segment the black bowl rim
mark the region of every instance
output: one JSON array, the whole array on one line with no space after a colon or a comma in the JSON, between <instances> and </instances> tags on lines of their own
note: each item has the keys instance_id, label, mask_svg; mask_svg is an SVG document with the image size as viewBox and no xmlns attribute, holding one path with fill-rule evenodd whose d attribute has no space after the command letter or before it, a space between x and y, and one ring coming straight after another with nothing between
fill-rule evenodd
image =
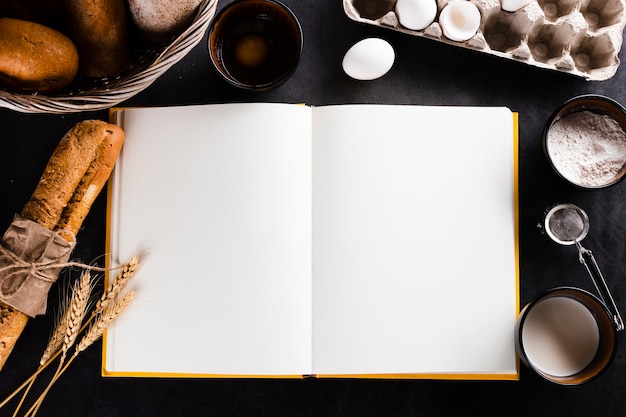
<instances>
[{"instance_id":1,"label":"black bowl rim","mask_svg":"<svg viewBox=\"0 0 626 417\"><path fill-rule=\"evenodd\" d=\"M557 175L568 183L579 189L595 191L604 189L619 183L623 180L626 175L623 175L613 182L597 186L587 186L576 183L563 176L550 157L548 152L547 139L551 126L563 116L574 113L581 110L574 107L578 104L583 104L587 102L591 103L596 102L603 102L608 104L626 116L626 108L615 100L607 96L599 94L584 94L570 98L558 107L549 117L544 127L542 134L542 145L544 154L553 170ZM564 110L571 108L573 109L562 114ZM626 133L626 126L622 126L622 127Z\"/></svg>"},{"instance_id":2,"label":"black bowl rim","mask_svg":"<svg viewBox=\"0 0 626 417\"><path fill-rule=\"evenodd\" d=\"M279 85L286 81L295 71L299 63L304 45L304 36L301 24L294 12L285 4L278 0L260 0L262 1L275 4L284 9L292 18L298 30L299 36L298 55L291 68L281 77L271 82L257 86L241 83L227 76L220 71L211 51L210 44L215 25L228 9L238 4L243 3L250 0L235 0L228 4L218 11L210 25L207 38L207 44L209 51L209 56L216 71L229 83L234 86L244 90L261 92L266 91Z\"/></svg>"},{"instance_id":3,"label":"black bowl rim","mask_svg":"<svg viewBox=\"0 0 626 417\"><path fill-rule=\"evenodd\" d=\"M580 288L569 286L559 286L547 290L532 299L521 310L515 325L514 335L516 352L523 363L534 372L545 380L553 384L560 386L579 386L595 380L601 376L611 365L618 349L618 333L611 319L609 310L603 302L596 296L590 292ZM553 379L531 364L527 357L521 341L521 336L524 323L527 317L526 312L533 306L547 297L559 291L567 291L576 292L585 296L596 302L601 309L606 313L606 317L611 326L612 337L614 341L614 345L606 364L598 373L587 379L576 384L570 384Z\"/></svg>"}]
</instances>

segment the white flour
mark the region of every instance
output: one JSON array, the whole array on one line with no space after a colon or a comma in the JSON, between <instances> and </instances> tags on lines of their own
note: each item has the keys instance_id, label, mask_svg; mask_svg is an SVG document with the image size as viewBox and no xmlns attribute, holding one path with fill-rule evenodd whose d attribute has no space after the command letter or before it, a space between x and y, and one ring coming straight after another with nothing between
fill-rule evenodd
<instances>
[{"instance_id":1,"label":"white flour","mask_svg":"<svg viewBox=\"0 0 626 417\"><path fill-rule=\"evenodd\" d=\"M550 157L558 171L568 180L578 185L591 187L606 185L614 180L626 162L626 134L619 124L611 117L586 111L569 114L557 121L550 129L547 139L547 149Z\"/></svg>"}]
</instances>

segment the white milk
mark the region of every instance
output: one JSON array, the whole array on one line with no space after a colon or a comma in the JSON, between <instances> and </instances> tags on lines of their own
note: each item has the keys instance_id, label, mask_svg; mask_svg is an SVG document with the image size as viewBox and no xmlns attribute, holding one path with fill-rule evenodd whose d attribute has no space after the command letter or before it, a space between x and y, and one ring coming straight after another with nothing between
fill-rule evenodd
<instances>
[{"instance_id":1,"label":"white milk","mask_svg":"<svg viewBox=\"0 0 626 417\"><path fill-rule=\"evenodd\" d=\"M522 332L522 342L528 359L534 367L553 376L568 376L576 374L587 366L593 359L597 351L599 343L599 330L596 322L591 312L577 300L567 297L554 297L539 302L528 312Z\"/></svg>"}]
</instances>

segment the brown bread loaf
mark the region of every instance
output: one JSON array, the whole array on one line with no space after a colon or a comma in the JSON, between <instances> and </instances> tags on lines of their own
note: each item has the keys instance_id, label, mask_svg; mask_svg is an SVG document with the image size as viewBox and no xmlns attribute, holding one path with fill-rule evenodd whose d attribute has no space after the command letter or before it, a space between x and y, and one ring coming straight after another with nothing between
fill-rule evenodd
<instances>
[{"instance_id":1,"label":"brown bread loaf","mask_svg":"<svg viewBox=\"0 0 626 417\"><path fill-rule=\"evenodd\" d=\"M165 41L183 31L197 10L201 0L127 0L130 17L142 38L152 42L158 42Z\"/></svg>"},{"instance_id":2,"label":"brown bread loaf","mask_svg":"<svg viewBox=\"0 0 626 417\"><path fill-rule=\"evenodd\" d=\"M57 230L68 230L76 234L80 228L93 203L111 174L122 146L124 134L118 126L105 123L94 123L87 125L80 125L85 130L74 132L78 135L86 134L104 138L95 151L95 157L83 176L74 193L62 213L61 217L56 226Z\"/></svg>"},{"instance_id":3,"label":"brown bread loaf","mask_svg":"<svg viewBox=\"0 0 626 417\"><path fill-rule=\"evenodd\" d=\"M70 232L64 236L68 242L78 232L87 213L96 197L104 186L109 177L122 146L125 134L118 126L97 120L88 120L79 123L66 133L53 153L32 196L21 212L22 216L51 230L66 230ZM0 302L0 369L2 368L28 321L28 316Z\"/></svg>"},{"instance_id":4,"label":"brown bread loaf","mask_svg":"<svg viewBox=\"0 0 626 417\"><path fill-rule=\"evenodd\" d=\"M11 89L23 92L31 92L48 93L58 91L66 87L73 81L77 74L79 63L78 52L73 42L65 35L55 30L39 24L18 19L2 17L0 21L0 84Z\"/></svg>"},{"instance_id":5,"label":"brown bread loaf","mask_svg":"<svg viewBox=\"0 0 626 417\"><path fill-rule=\"evenodd\" d=\"M69 33L79 52L80 58L79 75L89 77L103 77L116 76L131 66L131 58L126 13L126 5L125 0L67 0L66 8Z\"/></svg>"}]
</instances>

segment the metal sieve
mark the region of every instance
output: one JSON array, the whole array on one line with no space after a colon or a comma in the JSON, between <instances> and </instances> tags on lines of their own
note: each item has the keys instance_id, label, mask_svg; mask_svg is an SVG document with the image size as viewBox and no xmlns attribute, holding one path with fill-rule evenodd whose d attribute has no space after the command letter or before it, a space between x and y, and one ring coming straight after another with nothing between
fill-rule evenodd
<instances>
[{"instance_id":1,"label":"metal sieve","mask_svg":"<svg viewBox=\"0 0 626 417\"><path fill-rule=\"evenodd\" d=\"M575 245L579 253L579 261L584 265L590 276L599 294L602 301L612 317L616 330L620 331L624 329L624 325L618 309L595 259L591 251L583 247L580 242L587 236L589 229L589 219L585 211L578 207L572 204L559 204L549 210L545 217L545 230L549 237L557 243L563 245Z\"/></svg>"}]
</instances>

